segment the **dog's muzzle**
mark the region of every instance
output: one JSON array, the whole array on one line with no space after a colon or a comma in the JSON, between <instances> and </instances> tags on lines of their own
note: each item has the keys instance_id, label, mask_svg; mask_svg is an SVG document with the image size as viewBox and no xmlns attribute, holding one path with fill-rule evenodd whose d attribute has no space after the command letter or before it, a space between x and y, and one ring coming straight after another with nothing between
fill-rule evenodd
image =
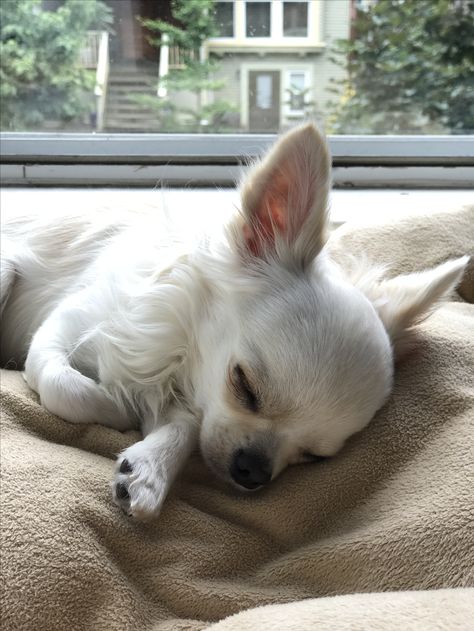
<instances>
[{"instance_id":1,"label":"dog's muzzle","mask_svg":"<svg viewBox=\"0 0 474 631\"><path fill-rule=\"evenodd\" d=\"M230 467L230 475L236 484L248 490L254 490L268 483L271 478L271 465L269 459L261 452L254 449L239 449L234 452Z\"/></svg>"}]
</instances>

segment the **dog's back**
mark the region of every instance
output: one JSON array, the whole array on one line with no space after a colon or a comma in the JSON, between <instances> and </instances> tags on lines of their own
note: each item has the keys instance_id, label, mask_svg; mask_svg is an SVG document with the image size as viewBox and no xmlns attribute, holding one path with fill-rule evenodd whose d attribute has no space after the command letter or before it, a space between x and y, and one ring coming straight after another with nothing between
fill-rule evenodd
<instances>
[{"instance_id":1,"label":"dog's back","mask_svg":"<svg viewBox=\"0 0 474 631\"><path fill-rule=\"evenodd\" d=\"M34 215L11 218L2 225L1 295L2 331L0 356L2 365L19 368L23 365L32 336L57 303L70 293L76 290L78 283L85 282L85 275L93 262L111 239L124 229L124 222L112 223L110 214L98 219L85 212L84 215L42 218Z\"/></svg>"}]
</instances>

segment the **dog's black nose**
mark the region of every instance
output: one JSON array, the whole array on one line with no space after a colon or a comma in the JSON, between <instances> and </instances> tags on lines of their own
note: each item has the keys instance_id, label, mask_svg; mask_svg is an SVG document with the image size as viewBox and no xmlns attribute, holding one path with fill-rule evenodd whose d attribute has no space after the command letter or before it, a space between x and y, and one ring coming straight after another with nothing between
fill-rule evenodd
<instances>
[{"instance_id":1,"label":"dog's black nose","mask_svg":"<svg viewBox=\"0 0 474 631\"><path fill-rule=\"evenodd\" d=\"M234 481L239 485L247 489L255 489L269 482L271 478L271 470L270 463L267 457L259 451L251 449L244 450L240 449L234 452L230 469L230 473Z\"/></svg>"}]
</instances>

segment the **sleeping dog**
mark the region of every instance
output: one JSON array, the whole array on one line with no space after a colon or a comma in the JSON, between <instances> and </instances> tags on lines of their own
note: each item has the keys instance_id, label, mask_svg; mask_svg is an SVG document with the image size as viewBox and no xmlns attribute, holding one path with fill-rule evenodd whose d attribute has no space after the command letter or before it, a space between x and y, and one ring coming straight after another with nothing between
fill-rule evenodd
<instances>
[{"instance_id":1,"label":"sleeping dog","mask_svg":"<svg viewBox=\"0 0 474 631\"><path fill-rule=\"evenodd\" d=\"M431 270L385 280L381 270L358 264L344 270L332 262L325 249L328 220L327 212L331 175L327 142L312 124L284 135L263 159L251 168L241 187L241 206L218 239L206 239L187 249L163 238L146 218L107 222L100 217L63 215L60 220L21 218L5 223L2 236L3 256L1 272L2 363L14 361L48 410L73 423L101 423L121 431L139 425L144 438L119 455L112 487L115 501L127 514L144 520L158 514L172 482L198 444L206 462L216 475L242 490L254 490L272 481L286 466L336 455L348 437L364 428L390 395L395 357L405 345L412 328L460 281L468 257L450 261Z\"/></svg>"}]
</instances>

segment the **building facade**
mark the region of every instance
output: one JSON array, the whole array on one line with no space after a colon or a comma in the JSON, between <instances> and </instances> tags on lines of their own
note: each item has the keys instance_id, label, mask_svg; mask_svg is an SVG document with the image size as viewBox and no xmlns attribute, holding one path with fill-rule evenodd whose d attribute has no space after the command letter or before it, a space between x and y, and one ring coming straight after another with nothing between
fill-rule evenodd
<instances>
[{"instance_id":1,"label":"building facade","mask_svg":"<svg viewBox=\"0 0 474 631\"><path fill-rule=\"evenodd\" d=\"M143 17L173 22L171 0L106 0L114 15L114 32L109 39L110 70L103 98L104 128L110 131L160 131L163 127L152 108L147 111L134 102L134 95L146 94L164 103L166 99L183 112L195 112L198 118L203 105L224 101L230 106L222 117L222 124L217 128L204 119L199 127L200 131L273 132L283 130L306 118L324 120L328 115L327 102L335 97L330 91L331 81L344 78L344 70L330 59L336 39L349 39L354 0L214 0L214 14L217 36L204 42L199 54L204 59L214 59L219 62L215 78L223 84L222 89L171 93L166 81L167 73L180 68L180 51L175 47L150 45L150 32L142 24ZM186 117L191 120L194 116L183 113L176 118L176 131L188 129Z\"/></svg>"},{"instance_id":2,"label":"building facade","mask_svg":"<svg viewBox=\"0 0 474 631\"><path fill-rule=\"evenodd\" d=\"M347 39L350 35L351 11L351 0L221 0L216 3L216 20L220 36L207 41L206 46L207 54L218 57L220 62L220 74L227 84L219 94L235 105L238 111L233 116L232 126L245 131L265 132L283 129L308 116L321 117L330 98L330 79L343 78L343 70L331 60L331 49L337 39Z\"/></svg>"}]
</instances>

